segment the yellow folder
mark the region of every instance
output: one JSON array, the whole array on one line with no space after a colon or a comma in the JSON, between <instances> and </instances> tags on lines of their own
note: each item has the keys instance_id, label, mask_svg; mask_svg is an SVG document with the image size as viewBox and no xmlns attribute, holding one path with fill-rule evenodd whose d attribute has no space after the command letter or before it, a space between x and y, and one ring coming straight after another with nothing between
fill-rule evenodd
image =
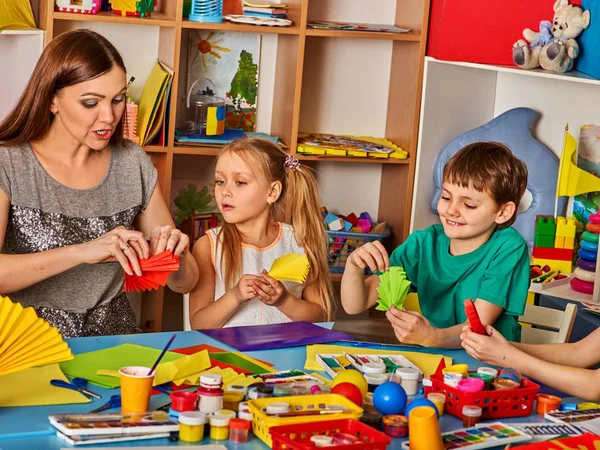
<instances>
[{"instance_id":1,"label":"yellow folder","mask_svg":"<svg viewBox=\"0 0 600 450\"><path fill-rule=\"evenodd\" d=\"M137 128L141 145L147 145L159 129L162 123L165 112L166 105L169 88L173 72L163 63L157 59L143 89L138 112L138 121Z\"/></svg>"}]
</instances>

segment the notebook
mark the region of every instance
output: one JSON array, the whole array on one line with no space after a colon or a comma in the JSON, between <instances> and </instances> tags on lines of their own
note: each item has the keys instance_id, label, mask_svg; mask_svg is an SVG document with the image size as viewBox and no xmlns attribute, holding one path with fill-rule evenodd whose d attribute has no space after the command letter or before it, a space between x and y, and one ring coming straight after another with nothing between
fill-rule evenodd
<instances>
[{"instance_id":1,"label":"notebook","mask_svg":"<svg viewBox=\"0 0 600 450\"><path fill-rule=\"evenodd\" d=\"M174 72L163 62L157 59L147 80L142 93L138 113L138 121L137 128L140 139L140 145L144 146L149 144L162 128L165 133L166 115L167 105Z\"/></svg>"}]
</instances>

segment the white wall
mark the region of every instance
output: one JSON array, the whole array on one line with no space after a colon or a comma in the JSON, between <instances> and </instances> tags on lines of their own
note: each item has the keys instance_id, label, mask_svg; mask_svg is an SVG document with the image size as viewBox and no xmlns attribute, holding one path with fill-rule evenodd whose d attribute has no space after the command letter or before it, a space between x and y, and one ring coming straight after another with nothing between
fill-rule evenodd
<instances>
[{"instance_id":1,"label":"white wall","mask_svg":"<svg viewBox=\"0 0 600 450\"><path fill-rule=\"evenodd\" d=\"M308 16L309 20L341 21L365 23L392 24L394 20L396 7L396 1L392 0L317 0L309 2L309 12Z\"/></svg>"}]
</instances>

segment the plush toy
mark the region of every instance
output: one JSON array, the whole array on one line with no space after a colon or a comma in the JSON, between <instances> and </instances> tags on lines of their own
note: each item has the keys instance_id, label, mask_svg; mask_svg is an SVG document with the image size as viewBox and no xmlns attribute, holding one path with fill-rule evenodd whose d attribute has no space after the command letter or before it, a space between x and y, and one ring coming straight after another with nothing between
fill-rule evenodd
<instances>
[{"instance_id":1,"label":"plush toy","mask_svg":"<svg viewBox=\"0 0 600 450\"><path fill-rule=\"evenodd\" d=\"M558 73L564 73L573 67L574 59L579 55L579 47L575 39L590 25L590 13L575 5L570 5L567 0L557 0L554 5L554 15L553 22L544 21L540 22L540 31L536 32L528 28L523 31L523 37L513 45L512 55L514 63L523 69L533 69L538 67Z\"/></svg>"}]
</instances>

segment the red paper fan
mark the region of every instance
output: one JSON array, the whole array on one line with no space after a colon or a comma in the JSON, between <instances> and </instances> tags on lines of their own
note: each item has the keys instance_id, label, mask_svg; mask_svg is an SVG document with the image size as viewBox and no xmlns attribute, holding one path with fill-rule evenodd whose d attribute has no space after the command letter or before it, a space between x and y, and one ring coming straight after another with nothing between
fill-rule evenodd
<instances>
[{"instance_id":1,"label":"red paper fan","mask_svg":"<svg viewBox=\"0 0 600 450\"><path fill-rule=\"evenodd\" d=\"M147 259L139 259L142 272L141 276L125 274L125 284L124 289L129 292L134 291L138 292L143 291L154 290L166 285L169 275L173 272L179 269L179 257L173 255L170 250L166 250Z\"/></svg>"}]
</instances>

